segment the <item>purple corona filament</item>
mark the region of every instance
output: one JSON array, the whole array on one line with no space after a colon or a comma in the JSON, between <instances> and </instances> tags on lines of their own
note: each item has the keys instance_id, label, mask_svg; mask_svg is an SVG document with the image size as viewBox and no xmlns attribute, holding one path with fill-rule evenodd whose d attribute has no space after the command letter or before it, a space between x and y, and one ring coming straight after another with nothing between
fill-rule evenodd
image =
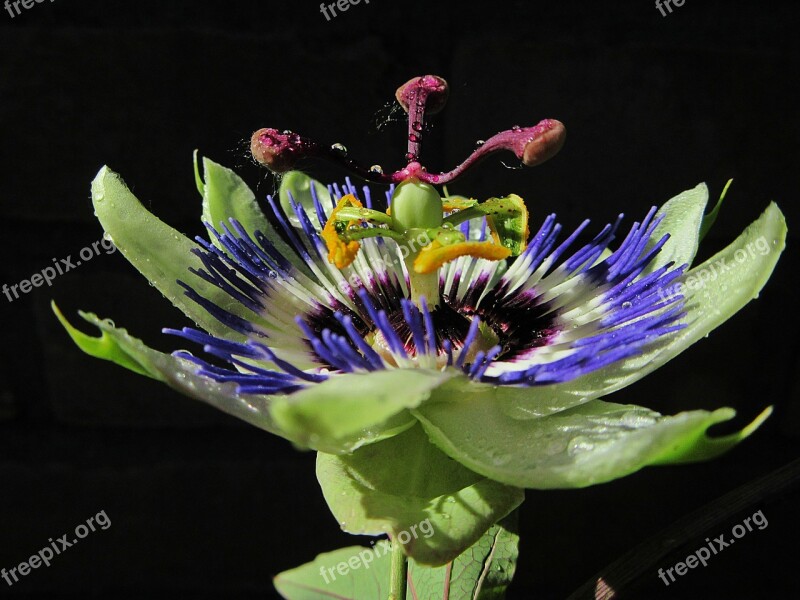
<instances>
[{"instance_id":1,"label":"purple corona filament","mask_svg":"<svg viewBox=\"0 0 800 600\"><path fill-rule=\"evenodd\" d=\"M376 183L395 184L414 178L424 183L442 185L450 183L486 157L499 151L510 151L526 166L539 165L558 153L564 143L566 134L564 125L556 119L545 119L530 127L516 127L496 134L472 152L468 158L450 171L436 174L431 173L419 162L425 127L425 114L434 114L442 110L448 98L448 86L445 80L435 75L424 75L410 80L398 88L395 95L398 102L408 115L408 142L405 167L390 173L374 167L369 168L348 157L339 144L324 146L293 132L267 128L258 129L251 138L251 152L255 160L277 174L292 170L300 160L307 158L324 159L338 164L362 179Z\"/></svg>"}]
</instances>

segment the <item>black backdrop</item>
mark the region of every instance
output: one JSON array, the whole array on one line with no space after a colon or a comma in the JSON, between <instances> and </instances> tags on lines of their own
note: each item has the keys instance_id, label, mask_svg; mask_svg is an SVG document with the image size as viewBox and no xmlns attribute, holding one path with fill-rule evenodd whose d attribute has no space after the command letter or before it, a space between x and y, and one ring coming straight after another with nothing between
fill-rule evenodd
<instances>
[{"instance_id":1,"label":"black backdrop","mask_svg":"<svg viewBox=\"0 0 800 600\"><path fill-rule=\"evenodd\" d=\"M704 180L716 196L729 176L736 179L721 217L701 252L706 257L730 241L774 198L792 226L798 223L797 16L791 3L688 1L663 18L652 2L555 2L407 3L371 0L327 22L316 2L183 2L58 0L36 4L13 18L0 11L1 279L10 286L101 238L89 198L89 182L103 163L118 171L154 213L185 232L198 234L200 205L191 174L192 149L236 169L264 196L274 185L243 153L250 133L261 126L293 129L325 142L343 142L364 163L396 167L404 156L404 123L382 123L397 85L416 74L439 73L452 84L448 109L437 117L423 152L430 169L447 170L470 151L476 141L506 127L555 116L567 125L568 141L558 158L535 170L509 170L494 158L453 188L475 196L516 192L527 199L535 220L554 210L569 229L587 216L604 223L621 211L635 215ZM312 455L109 364L86 357L71 344L48 308L53 297L71 318L79 308L95 311L166 351L175 347L159 333L161 327L183 325L182 317L117 254L101 256L11 303L0 296L3 342L0 353L0 567L12 568L56 537L104 509L113 523L11 587L0 579L0 594L47 598L272 597L271 576L352 541L338 530L315 483ZM614 400L644 404L662 412L733 405L741 425L771 403L777 412L755 436L718 461L693 466L649 469L619 481L583 491L529 492L521 515L522 555L511 598L563 598L607 564L686 514L796 458L799 432L797 242L791 234L787 249L764 293L720 330ZM649 571L636 598L796 598L797 489L791 488L759 504L770 525L667 588ZM667 567L704 543L699 533L685 537L685 551L657 565ZM324 166L309 165L323 179L341 174ZM726 520L717 533L741 521L741 515Z\"/></svg>"}]
</instances>

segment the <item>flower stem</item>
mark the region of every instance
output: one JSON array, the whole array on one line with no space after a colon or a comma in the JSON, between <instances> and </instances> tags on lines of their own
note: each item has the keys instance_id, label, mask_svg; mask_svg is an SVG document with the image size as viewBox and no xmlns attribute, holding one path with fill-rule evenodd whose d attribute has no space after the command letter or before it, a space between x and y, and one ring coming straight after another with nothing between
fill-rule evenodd
<instances>
[{"instance_id":1,"label":"flower stem","mask_svg":"<svg viewBox=\"0 0 800 600\"><path fill-rule=\"evenodd\" d=\"M389 600L406 600L407 579L408 563L402 545L393 540L392 543L391 556L390 589Z\"/></svg>"}]
</instances>

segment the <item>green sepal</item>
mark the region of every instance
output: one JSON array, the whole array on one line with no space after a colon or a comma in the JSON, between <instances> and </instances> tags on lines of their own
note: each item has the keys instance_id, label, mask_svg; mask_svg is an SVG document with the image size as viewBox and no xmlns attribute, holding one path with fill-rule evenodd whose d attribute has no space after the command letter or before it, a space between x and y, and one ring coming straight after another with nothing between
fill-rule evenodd
<instances>
[{"instance_id":1,"label":"green sepal","mask_svg":"<svg viewBox=\"0 0 800 600\"><path fill-rule=\"evenodd\" d=\"M706 433L710 426L732 419L736 412L727 407L710 412L698 410L667 417L641 406L614 404L596 400L543 417L526 419L515 418L497 406L467 399L460 395L445 396L445 390L440 390L434 399L413 411L431 439L442 451L472 470L497 481L520 487L542 489L579 488L606 482L631 474L648 465L693 462L718 456L752 433L771 414L771 408L766 409L754 422L740 432L719 438L709 438Z\"/></svg>"},{"instance_id":2,"label":"green sepal","mask_svg":"<svg viewBox=\"0 0 800 600\"><path fill-rule=\"evenodd\" d=\"M65 329L73 341L82 351L91 356L110 361L138 374L161 380L160 376L146 365L139 362L124 350L123 346L119 343L116 337L101 328L101 337L90 336L72 326L57 306L55 301L51 301L51 308L61 324ZM96 318L93 314L80 313L83 318L92 323Z\"/></svg>"},{"instance_id":3,"label":"green sepal","mask_svg":"<svg viewBox=\"0 0 800 600\"><path fill-rule=\"evenodd\" d=\"M419 563L437 566L452 560L477 541L489 528L519 505L524 499L523 490L518 487L504 485L471 471L448 457L431 444L420 426L414 427L380 443L363 447L348 455L317 454L317 476L329 507L343 530L355 534L377 535L387 533L395 539L416 524L429 520L436 533L428 539L417 539L404 545L405 552Z\"/></svg>"},{"instance_id":4,"label":"green sepal","mask_svg":"<svg viewBox=\"0 0 800 600\"><path fill-rule=\"evenodd\" d=\"M450 563L439 567L427 567L409 558L407 597L435 600L446 598L450 600L502 600L516 568L519 540L515 521L508 519L493 526L472 546ZM285 600L320 600L332 598L347 600L383 599L388 596L391 542L385 539L379 541L372 547L354 546L320 554L314 561L277 575L272 582ZM421 531L417 528L417 537L424 537L430 530Z\"/></svg>"},{"instance_id":5,"label":"green sepal","mask_svg":"<svg viewBox=\"0 0 800 600\"><path fill-rule=\"evenodd\" d=\"M205 185L200 171L199 162L199 152L196 148L193 153L193 170L195 182L196 187L201 197L205 199Z\"/></svg>"},{"instance_id":6,"label":"green sepal","mask_svg":"<svg viewBox=\"0 0 800 600\"><path fill-rule=\"evenodd\" d=\"M711 212L704 216L702 222L699 235L699 239L702 241L708 233L716 221L723 202L734 179L730 179L726 184L717 202Z\"/></svg>"},{"instance_id":7,"label":"green sepal","mask_svg":"<svg viewBox=\"0 0 800 600\"><path fill-rule=\"evenodd\" d=\"M288 438L298 445L334 454L350 452L363 445L376 442L408 429L416 422L406 410L418 406L429 397L434 389L454 376L454 371L445 371L414 369L389 369L371 372L336 375L322 383L313 385L292 395L281 397L272 403L271 414Z\"/></svg>"},{"instance_id":8,"label":"green sepal","mask_svg":"<svg viewBox=\"0 0 800 600\"><path fill-rule=\"evenodd\" d=\"M111 321L102 319L91 313L79 312L82 318L100 329L101 337L92 337L79 331L68 322L53 302L52 307L57 317L78 347L91 356L116 363L138 374L145 375L162 382L187 396L204 402L220 410L271 433L284 435L272 421L268 408L273 396L241 394L237 391L235 382L221 383L196 374L197 365L183 358L163 353L148 347L140 340L130 335L126 330L115 327Z\"/></svg>"}]
</instances>

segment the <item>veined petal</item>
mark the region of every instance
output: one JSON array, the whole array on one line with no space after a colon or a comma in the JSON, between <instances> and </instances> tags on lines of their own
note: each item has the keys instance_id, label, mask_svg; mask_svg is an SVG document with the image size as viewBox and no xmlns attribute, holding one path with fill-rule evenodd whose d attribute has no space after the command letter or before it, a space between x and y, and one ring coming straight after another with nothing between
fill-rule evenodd
<instances>
[{"instance_id":1,"label":"veined petal","mask_svg":"<svg viewBox=\"0 0 800 600\"><path fill-rule=\"evenodd\" d=\"M290 171L281 176L279 196L281 206L294 227L301 227L300 220L295 214L292 207L292 203L299 203L303 208L316 229L321 230L326 222L326 215L330 214L333 207L332 197L326 186L303 173L299 171Z\"/></svg>"},{"instance_id":2,"label":"veined petal","mask_svg":"<svg viewBox=\"0 0 800 600\"><path fill-rule=\"evenodd\" d=\"M713 411L690 411L667 417L641 406L612 404L597 400L540 418L516 419L486 402L473 400L474 394L450 394L442 387L431 401L414 410L430 438L441 450L476 472L506 484L537 489L578 488L610 481L632 473L648 465L690 462L712 458L726 451L753 432L771 413L770 407L741 432L718 438L710 438L705 434L709 426L732 419L736 412L727 407Z\"/></svg>"}]
</instances>

